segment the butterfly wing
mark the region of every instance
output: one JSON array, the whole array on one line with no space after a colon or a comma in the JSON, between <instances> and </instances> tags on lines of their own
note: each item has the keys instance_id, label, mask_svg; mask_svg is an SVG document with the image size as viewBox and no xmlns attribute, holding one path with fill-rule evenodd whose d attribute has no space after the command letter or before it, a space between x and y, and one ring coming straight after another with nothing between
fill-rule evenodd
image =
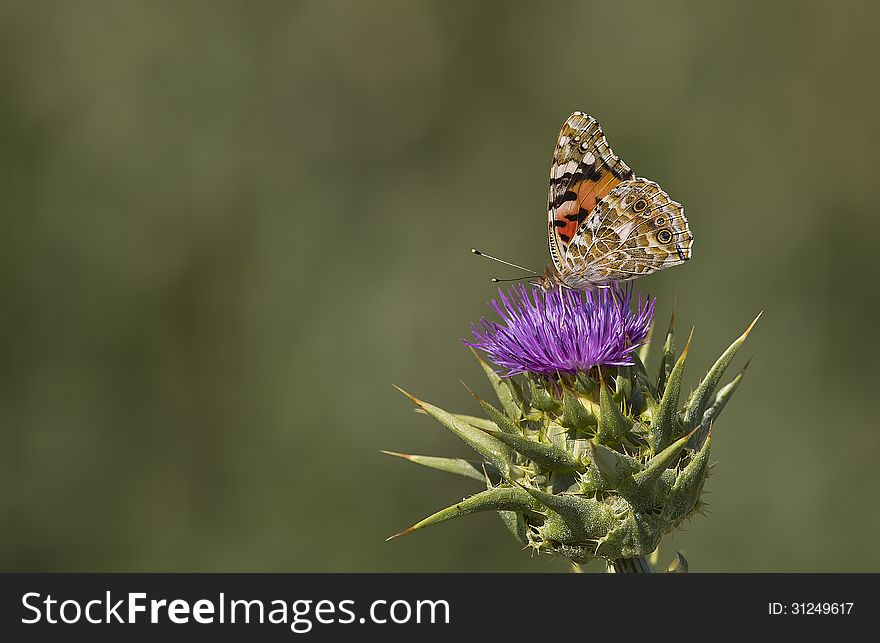
<instances>
[{"instance_id":1,"label":"butterfly wing","mask_svg":"<svg viewBox=\"0 0 880 643\"><path fill-rule=\"evenodd\" d=\"M646 179L639 178L618 183L578 227L563 259L560 274L565 284L579 288L590 288L618 281L625 281L682 263L691 257L693 238L681 204L674 201L655 183Z\"/></svg>"},{"instance_id":2,"label":"butterfly wing","mask_svg":"<svg viewBox=\"0 0 880 643\"><path fill-rule=\"evenodd\" d=\"M549 243L551 256L556 269L561 272L563 268L563 260L580 225L612 189L623 181L635 178L633 171L612 152L600 127L595 119L581 112L574 112L564 123L558 137L551 167L548 201Z\"/></svg>"}]
</instances>

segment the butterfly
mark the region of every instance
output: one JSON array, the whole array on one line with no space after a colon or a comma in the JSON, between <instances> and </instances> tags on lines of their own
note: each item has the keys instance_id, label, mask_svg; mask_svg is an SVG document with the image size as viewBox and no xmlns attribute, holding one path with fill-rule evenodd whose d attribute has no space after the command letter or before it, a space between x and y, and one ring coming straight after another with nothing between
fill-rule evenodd
<instances>
[{"instance_id":1,"label":"butterfly","mask_svg":"<svg viewBox=\"0 0 880 643\"><path fill-rule=\"evenodd\" d=\"M548 200L548 234L551 263L537 281L545 289L561 286L584 290L610 287L612 283L627 281L687 261L691 256L693 238L681 204L676 202L655 182L637 177L631 168L612 152L596 119L581 112L575 112L566 119L558 136L551 167Z\"/></svg>"}]
</instances>

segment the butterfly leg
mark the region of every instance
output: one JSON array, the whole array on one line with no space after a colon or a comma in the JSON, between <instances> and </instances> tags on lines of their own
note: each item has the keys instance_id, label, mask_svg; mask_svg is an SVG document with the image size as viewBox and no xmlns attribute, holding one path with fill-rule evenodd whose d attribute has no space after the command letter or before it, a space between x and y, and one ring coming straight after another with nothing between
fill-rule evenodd
<instances>
[{"instance_id":1,"label":"butterfly leg","mask_svg":"<svg viewBox=\"0 0 880 643\"><path fill-rule=\"evenodd\" d=\"M611 295L618 307L624 307L624 301L621 293L616 283L612 284L607 284L599 285L598 288L603 289L607 289L611 294Z\"/></svg>"}]
</instances>

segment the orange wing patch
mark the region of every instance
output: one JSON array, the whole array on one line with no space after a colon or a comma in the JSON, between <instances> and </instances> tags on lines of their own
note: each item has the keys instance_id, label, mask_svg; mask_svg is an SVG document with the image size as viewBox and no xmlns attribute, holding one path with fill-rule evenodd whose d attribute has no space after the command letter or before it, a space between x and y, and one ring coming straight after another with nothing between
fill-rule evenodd
<instances>
[{"instance_id":1,"label":"orange wing patch","mask_svg":"<svg viewBox=\"0 0 880 643\"><path fill-rule=\"evenodd\" d=\"M568 245L575 234L580 224L595 207L597 203L622 181L610 172L601 172L598 178L584 179L572 186L569 193L575 196L570 200L566 201L553 212L554 220L554 225L562 246L563 251L567 250Z\"/></svg>"},{"instance_id":2,"label":"orange wing patch","mask_svg":"<svg viewBox=\"0 0 880 643\"><path fill-rule=\"evenodd\" d=\"M567 119L559 132L551 166L548 199L549 244L551 257L556 268L560 269L571 242L577 233L579 224L587 218L598 202L623 180L634 179L634 172L612 152L601 129L595 119L581 112L574 112Z\"/></svg>"}]
</instances>

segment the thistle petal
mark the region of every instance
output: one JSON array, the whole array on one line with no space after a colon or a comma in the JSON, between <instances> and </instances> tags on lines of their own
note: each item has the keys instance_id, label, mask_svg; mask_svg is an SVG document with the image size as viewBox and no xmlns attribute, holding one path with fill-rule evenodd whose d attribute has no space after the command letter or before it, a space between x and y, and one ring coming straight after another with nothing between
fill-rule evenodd
<instances>
[{"instance_id":1,"label":"thistle petal","mask_svg":"<svg viewBox=\"0 0 880 643\"><path fill-rule=\"evenodd\" d=\"M635 310L632 309L633 294L632 285L589 292L560 288L545 290L516 285L509 291L499 290L499 298L489 305L500 318L500 323L484 318L471 326L472 339L465 343L486 353L491 361L503 369L507 376L528 372L553 376L559 373L573 374L600 365L618 366L631 364L635 352L645 339L654 314L654 300L638 297Z\"/></svg>"}]
</instances>

